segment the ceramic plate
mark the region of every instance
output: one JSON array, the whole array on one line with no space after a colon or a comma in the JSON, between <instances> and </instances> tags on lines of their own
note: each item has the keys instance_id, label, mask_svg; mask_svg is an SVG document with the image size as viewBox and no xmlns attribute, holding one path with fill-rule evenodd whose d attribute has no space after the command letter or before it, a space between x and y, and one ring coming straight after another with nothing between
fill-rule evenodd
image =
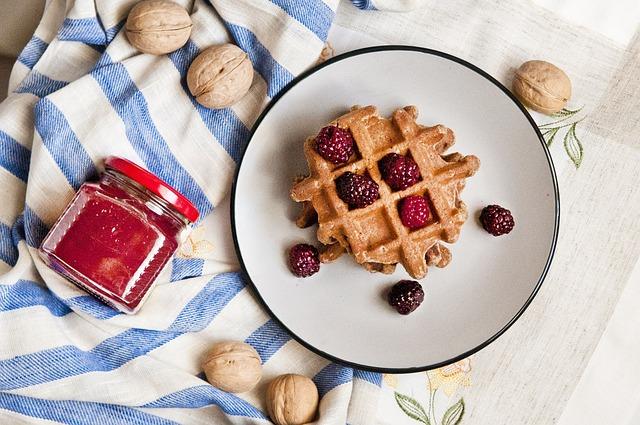
<instances>
[{"instance_id":1,"label":"ceramic plate","mask_svg":"<svg viewBox=\"0 0 640 425\"><path fill-rule=\"evenodd\" d=\"M250 142L239 167L233 191L232 216L236 246L244 271L267 309L300 343L324 357L360 368L393 373L412 372L438 367L470 355L493 341L517 320L536 294L550 265L558 233L559 199L555 173L549 153L533 120L506 88L479 68L448 54L415 47L389 46L363 49L338 56L300 76L275 97L255 125ZM302 230L293 223L301 207L288 198L294 176L307 173L302 141L353 105L377 105L386 116L399 106L416 105L419 111L418 122L425 125L443 124L454 130L457 143L449 150L478 156L481 161L479 172L467 181L462 197L470 212L457 243L449 245L453 261L444 269L431 268L421 283L426 294L424 303L411 315L401 316L386 303L383 294L393 283L410 277L400 265L393 275L370 274L345 254L337 262L323 265L319 273L307 279L295 278L287 268L287 248L298 242L317 244L314 227ZM512 210L517 227L507 236L493 237L482 229L477 218L483 206L496 203Z\"/></svg>"}]
</instances>

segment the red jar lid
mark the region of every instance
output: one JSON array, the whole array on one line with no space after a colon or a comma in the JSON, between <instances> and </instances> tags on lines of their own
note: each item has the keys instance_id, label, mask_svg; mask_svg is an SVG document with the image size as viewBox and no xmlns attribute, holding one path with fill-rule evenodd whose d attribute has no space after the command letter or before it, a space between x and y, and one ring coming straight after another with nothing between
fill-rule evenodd
<instances>
[{"instance_id":1,"label":"red jar lid","mask_svg":"<svg viewBox=\"0 0 640 425\"><path fill-rule=\"evenodd\" d=\"M111 156L105 159L105 167L112 169L126 176L144 187L171 205L177 211L190 221L195 222L199 216L199 212L195 206L184 196L168 184L150 172L136 164L126 159Z\"/></svg>"}]
</instances>

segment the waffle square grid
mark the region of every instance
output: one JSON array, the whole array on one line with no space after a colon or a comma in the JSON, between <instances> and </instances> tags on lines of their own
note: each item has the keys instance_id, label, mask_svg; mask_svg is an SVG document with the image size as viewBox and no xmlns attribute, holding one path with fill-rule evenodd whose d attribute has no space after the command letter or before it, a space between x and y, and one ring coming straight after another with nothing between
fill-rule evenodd
<instances>
[{"instance_id":1,"label":"waffle square grid","mask_svg":"<svg viewBox=\"0 0 640 425\"><path fill-rule=\"evenodd\" d=\"M458 153L443 155L455 142L453 131L441 125L426 127L416 123L418 112L413 106L397 109L390 119L380 117L375 106L357 107L329 124L351 130L358 151L347 164L337 166L321 157L315 150L315 137L309 137L304 144L304 152L308 163L310 175L295 184L291 191L291 198L298 202L310 202L318 217L317 239L323 244L335 247L334 254L345 250L352 253L356 261L371 271L392 272L395 264L401 263L412 277L419 279L426 275L428 266L446 267L451 257L450 252L441 242L453 243L457 240L462 226L468 215L466 206L460 197L466 178L476 173L480 163L474 155L464 156ZM334 180L347 171L358 174L368 174L379 186L380 199L365 208L351 209L338 196ZM378 163L383 157L393 152L403 155L410 154L419 167L422 180L405 190L393 191L382 178ZM410 195L425 195L431 208L431 218L425 227L411 231L401 223L398 210L398 201Z\"/></svg>"}]
</instances>

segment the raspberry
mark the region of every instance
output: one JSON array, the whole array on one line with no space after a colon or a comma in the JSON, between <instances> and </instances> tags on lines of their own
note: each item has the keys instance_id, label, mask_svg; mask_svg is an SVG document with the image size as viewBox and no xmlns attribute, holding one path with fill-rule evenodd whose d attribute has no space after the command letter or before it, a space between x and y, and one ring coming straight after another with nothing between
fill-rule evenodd
<instances>
[{"instance_id":1,"label":"raspberry","mask_svg":"<svg viewBox=\"0 0 640 425\"><path fill-rule=\"evenodd\" d=\"M401 222L407 227L411 229L418 229L424 227L427 223L430 217L430 209L427 201L423 196L413 195L403 199L400 204L399 211Z\"/></svg>"},{"instance_id":2,"label":"raspberry","mask_svg":"<svg viewBox=\"0 0 640 425\"><path fill-rule=\"evenodd\" d=\"M341 165L347 163L349 159L354 152L354 140L349 130L342 129L336 126L327 126L321 129L315 140L315 149L323 158L337 165Z\"/></svg>"},{"instance_id":3,"label":"raspberry","mask_svg":"<svg viewBox=\"0 0 640 425\"><path fill-rule=\"evenodd\" d=\"M345 172L335 180L338 195L344 202L348 204L350 208L363 208L375 202L379 197L379 185L371 179L368 175L360 175L349 172Z\"/></svg>"},{"instance_id":4,"label":"raspberry","mask_svg":"<svg viewBox=\"0 0 640 425\"><path fill-rule=\"evenodd\" d=\"M290 249L289 254L289 266L294 275L298 277L307 277L319 272L320 264L318 252L316 248L308 244L297 244Z\"/></svg>"},{"instance_id":5,"label":"raspberry","mask_svg":"<svg viewBox=\"0 0 640 425\"><path fill-rule=\"evenodd\" d=\"M380 170L384 180L394 191L403 190L417 183L421 178L420 172L417 163L411 158L394 153L390 153L381 159L379 163Z\"/></svg>"},{"instance_id":6,"label":"raspberry","mask_svg":"<svg viewBox=\"0 0 640 425\"><path fill-rule=\"evenodd\" d=\"M489 205L483 209L480 216L480 220L484 229L494 236L498 236L509 233L513 229L515 224L514 219L510 211L497 205Z\"/></svg>"},{"instance_id":7,"label":"raspberry","mask_svg":"<svg viewBox=\"0 0 640 425\"><path fill-rule=\"evenodd\" d=\"M421 304L424 299L424 292L421 285L417 281L401 280L393 286L387 296L388 302L394 308L401 314L406 315L412 312Z\"/></svg>"}]
</instances>

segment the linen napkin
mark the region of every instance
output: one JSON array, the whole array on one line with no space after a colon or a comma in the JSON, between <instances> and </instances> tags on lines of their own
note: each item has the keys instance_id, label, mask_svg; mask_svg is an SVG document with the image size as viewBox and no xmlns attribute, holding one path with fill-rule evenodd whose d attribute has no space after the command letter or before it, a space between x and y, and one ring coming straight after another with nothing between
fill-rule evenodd
<instances>
[{"instance_id":1,"label":"linen napkin","mask_svg":"<svg viewBox=\"0 0 640 425\"><path fill-rule=\"evenodd\" d=\"M381 376L332 363L304 349L267 316L241 278L231 244L228 198L233 172L248 139L251 126L268 101L292 79L317 61L325 43L339 0L284 1L280 0L179 0L191 13L194 29L187 45L166 57L138 54L120 29L135 0L49 0L35 34L20 55L11 76L8 98L0 106L0 274L0 423L62 423L83 424L140 423L171 424L268 423L263 398L268 380L282 373L299 373L313 378L322 396L317 424L370 424L375 416ZM95 300L48 269L39 259L35 250L82 182L97 176L107 155L123 156L143 165L187 196L199 209L203 218L162 275L148 302L136 316L123 315ZM256 72L250 92L232 108L211 111L197 104L186 88L185 77L190 62L204 47L229 41L247 51ZM199 365L208 348L217 340L244 340L257 349L265 368L262 383L252 392L235 395L218 390L204 382ZM358 8L405 10L418 6L418 1L352 0Z\"/></svg>"}]
</instances>

